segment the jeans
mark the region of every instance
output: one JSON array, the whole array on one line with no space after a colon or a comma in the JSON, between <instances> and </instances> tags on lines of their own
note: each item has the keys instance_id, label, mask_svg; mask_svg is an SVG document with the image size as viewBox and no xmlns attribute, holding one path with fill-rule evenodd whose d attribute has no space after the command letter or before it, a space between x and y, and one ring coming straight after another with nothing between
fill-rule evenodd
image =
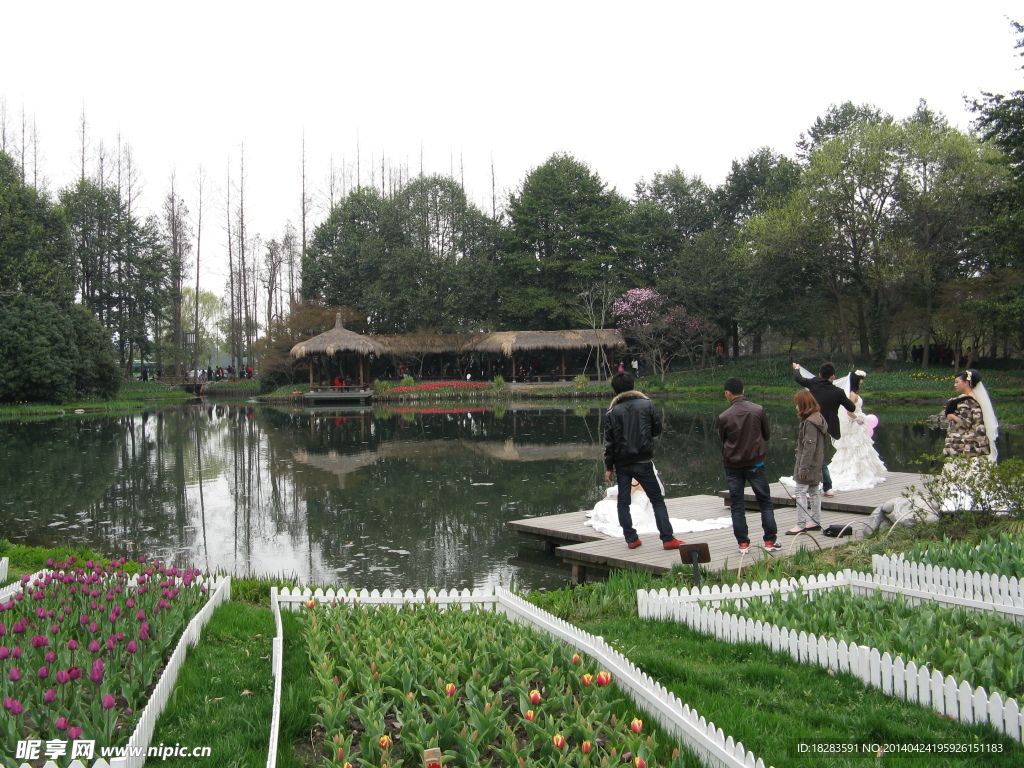
<instances>
[{"instance_id":1,"label":"jeans","mask_svg":"<svg viewBox=\"0 0 1024 768\"><path fill-rule=\"evenodd\" d=\"M734 531L738 544L749 543L744 496L744 485L748 482L760 507L764 542L775 541L777 536L777 529L766 470L763 464L762 466L739 468L725 468L729 489L731 513Z\"/></svg>"},{"instance_id":2,"label":"jeans","mask_svg":"<svg viewBox=\"0 0 1024 768\"><path fill-rule=\"evenodd\" d=\"M668 515L663 492L654 470L653 461L616 467L616 472L618 493L617 508L619 523L623 530L626 542L631 543L639 538L637 532L633 526L630 511L631 487L633 478L637 480L652 504L655 520L662 542L671 541L674 537L672 528Z\"/></svg>"},{"instance_id":3,"label":"jeans","mask_svg":"<svg viewBox=\"0 0 1024 768\"><path fill-rule=\"evenodd\" d=\"M821 526L821 483L815 483L809 484L796 481L794 491L794 496L797 508L797 518L796 525L801 528L807 526L808 507L809 505L809 515L811 522L817 526ZM808 497L810 497L810 501L808 506Z\"/></svg>"}]
</instances>

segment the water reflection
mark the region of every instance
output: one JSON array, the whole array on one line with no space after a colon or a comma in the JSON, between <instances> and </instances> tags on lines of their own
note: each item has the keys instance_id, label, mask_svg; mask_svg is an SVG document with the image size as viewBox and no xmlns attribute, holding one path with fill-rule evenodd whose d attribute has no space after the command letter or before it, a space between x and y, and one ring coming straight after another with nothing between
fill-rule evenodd
<instances>
[{"instance_id":1,"label":"water reflection","mask_svg":"<svg viewBox=\"0 0 1024 768\"><path fill-rule=\"evenodd\" d=\"M163 557L238 574L284 574L351 587L462 588L514 581L530 589L564 585L567 573L557 560L505 529L508 520L590 508L603 490L602 408L431 409L427 412L348 409L294 411L238 405L184 405L144 415L0 425L0 536L30 544L84 543L105 552ZM662 403L667 431L658 448L658 465L671 496L716 492L723 486L715 417L724 405ZM943 436L919 422L927 413L883 412L875 443L890 469L904 470L923 453L938 453ZM796 423L789 405L768 409L775 430L768 461L771 476L791 473ZM1000 439L1003 456L1016 456L1013 432Z\"/></svg>"}]
</instances>

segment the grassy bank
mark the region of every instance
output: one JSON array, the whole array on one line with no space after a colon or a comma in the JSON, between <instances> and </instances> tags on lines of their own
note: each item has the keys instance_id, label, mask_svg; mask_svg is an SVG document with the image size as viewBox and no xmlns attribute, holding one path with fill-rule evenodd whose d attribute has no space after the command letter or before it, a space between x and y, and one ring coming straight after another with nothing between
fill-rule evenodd
<instances>
[{"instance_id":1,"label":"grassy bank","mask_svg":"<svg viewBox=\"0 0 1024 768\"><path fill-rule=\"evenodd\" d=\"M168 405L188 401L193 397L183 390L156 382L133 382L124 382L116 397L108 400L90 399L59 404L45 403L24 403L0 404L0 420L63 416L79 413L102 413L111 415L138 412L155 406Z\"/></svg>"},{"instance_id":2,"label":"grassy bank","mask_svg":"<svg viewBox=\"0 0 1024 768\"><path fill-rule=\"evenodd\" d=\"M958 724L931 711L867 689L853 677L803 665L760 646L727 644L675 624L638 619L636 611L635 590L691 586L691 575L682 569L662 578L629 572L614 575L606 582L528 595L531 601L593 634L601 635L674 693L775 767L813 765L855 766L867 764L864 758L808 763L794 749L800 740L965 744L996 739L988 728ZM265 762L272 693L270 642L274 631L269 606L270 587L288 582L272 579L236 579L232 603L216 613L200 644L191 650L168 709L160 720L153 744L211 745L214 754L207 760L168 758L167 765L251 766ZM848 568L870 570L871 554L907 551L915 543L935 544L945 538L975 543L994 531L988 521L956 517L821 552L803 551L792 557L768 558L744 570L742 581L795 577ZM286 615L285 679L279 765L292 767L317 765L317 735L313 713L313 680L292 616ZM91 552L5 546L13 579L44 566L48 557L97 557ZM1003 753L930 759L928 765L969 766L1024 765L1024 747L1003 739ZM735 572L705 572L705 584L724 584L739 581ZM920 757L899 758L887 755L884 765L921 765Z\"/></svg>"}]
</instances>

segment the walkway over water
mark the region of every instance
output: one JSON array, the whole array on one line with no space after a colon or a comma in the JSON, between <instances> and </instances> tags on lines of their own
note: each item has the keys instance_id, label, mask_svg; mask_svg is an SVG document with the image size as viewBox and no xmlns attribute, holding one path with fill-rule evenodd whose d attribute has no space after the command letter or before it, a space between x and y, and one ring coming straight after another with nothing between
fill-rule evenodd
<instances>
[{"instance_id":1,"label":"walkway over water","mask_svg":"<svg viewBox=\"0 0 1024 768\"><path fill-rule=\"evenodd\" d=\"M911 486L922 487L923 476L915 473L888 472L886 481L875 488L861 491L838 492L834 498L822 498L822 526L853 524L854 536L839 539L827 537L818 532L792 537L783 533L796 525L796 507L790 490L778 482L770 486L782 552L769 553L759 547L761 531L757 502L748 487L745 494L751 550L741 558L731 527L683 535L687 543L705 542L710 546L711 562L706 564L709 570L734 569L749 565L762 558L783 555L808 547L830 548L855 540L860 532L860 523L876 508L892 498L899 497ZM511 521L506 525L523 535L540 539L572 568L574 582L585 582L589 573L604 574L613 569L635 569L662 575L681 563L678 551L662 549L658 536L648 536L641 547L630 551L621 537L606 537L585 524L586 511L570 513ZM718 496L698 495L665 499L669 517L682 519L705 520L729 515L728 492L723 490Z\"/></svg>"}]
</instances>

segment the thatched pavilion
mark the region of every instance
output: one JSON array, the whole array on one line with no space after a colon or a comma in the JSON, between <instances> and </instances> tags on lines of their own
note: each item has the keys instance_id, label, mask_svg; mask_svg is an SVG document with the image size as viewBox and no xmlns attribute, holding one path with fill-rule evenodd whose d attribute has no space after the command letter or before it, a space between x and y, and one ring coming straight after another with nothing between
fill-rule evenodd
<instances>
[{"instance_id":1,"label":"thatched pavilion","mask_svg":"<svg viewBox=\"0 0 1024 768\"><path fill-rule=\"evenodd\" d=\"M340 311L336 316L336 322L334 328L295 345L290 352L290 356L297 359L309 357L310 386L314 385L313 376L313 357L318 356L333 357L338 354L352 354L358 356L358 382L361 389L368 381L367 357L371 354L384 355L387 350L384 345L370 337L361 335L344 328Z\"/></svg>"},{"instance_id":2,"label":"thatched pavilion","mask_svg":"<svg viewBox=\"0 0 1024 768\"><path fill-rule=\"evenodd\" d=\"M619 331L614 329L574 329L558 331L509 331L475 334L470 337L463 348L463 352L472 352L497 354L511 359L512 370L516 371L516 355L545 350L555 350L560 352L561 366L561 374L563 378L567 376L565 356L566 350L595 349L623 349L627 346L625 340Z\"/></svg>"}]
</instances>

